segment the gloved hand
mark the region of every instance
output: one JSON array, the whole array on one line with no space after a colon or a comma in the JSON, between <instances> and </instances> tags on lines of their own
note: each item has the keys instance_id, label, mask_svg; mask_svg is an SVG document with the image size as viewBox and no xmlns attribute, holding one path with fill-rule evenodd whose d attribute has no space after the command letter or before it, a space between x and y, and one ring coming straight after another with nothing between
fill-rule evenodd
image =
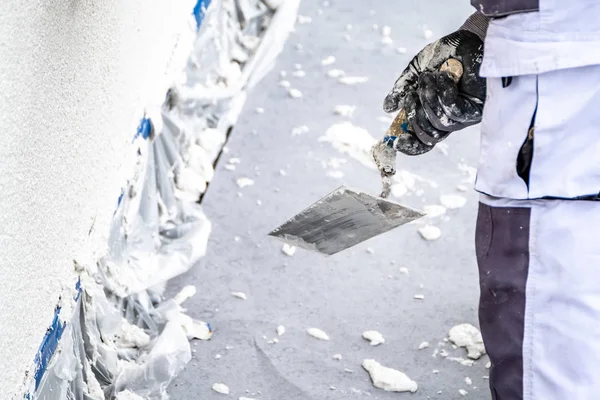
<instances>
[{"instance_id":1,"label":"gloved hand","mask_svg":"<svg viewBox=\"0 0 600 400\"><path fill-rule=\"evenodd\" d=\"M483 56L483 41L478 35L470 31L461 29L428 45L416 55L398 79L384 101L383 108L385 112L395 112L404 106L412 135L403 137L396 149L408 155L422 154L430 150L437 143L445 139L450 133L481 122L486 90L486 81L478 75ZM442 64L451 57L462 63L464 72L457 84L449 72L438 71Z\"/></svg>"}]
</instances>

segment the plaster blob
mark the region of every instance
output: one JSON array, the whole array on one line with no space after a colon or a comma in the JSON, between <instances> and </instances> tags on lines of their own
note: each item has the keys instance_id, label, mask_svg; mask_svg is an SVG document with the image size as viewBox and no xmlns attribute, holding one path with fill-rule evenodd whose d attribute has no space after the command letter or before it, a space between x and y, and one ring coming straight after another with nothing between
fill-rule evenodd
<instances>
[{"instance_id":1,"label":"plaster blob","mask_svg":"<svg viewBox=\"0 0 600 400\"><path fill-rule=\"evenodd\" d=\"M376 167L371 154L371 150L373 146L377 141L367 130L356 126L349 122L343 122L334 124L328 128L325 134L318 139L321 142L329 142L335 148L342 153L346 154L359 161L364 165L375 170Z\"/></svg>"},{"instance_id":2,"label":"plaster blob","mask_svg":"<svg viewBox=\"0 0 600 400\"><path fill-rule=\"evenodd\" d=\"M376 346L380 344L385 343L385 339L381 333L377 331L371 330L372 331L367 331L363 332L362 336L364 339L369 341L371 346Z\"/></svg>"},{"instance_id":3,"label":"plaster blob","mask_svg":"<svg viewBox=\"0 0 600 400\"><path fill-rule=\"evenodd\" d=\"M334 56L329 56L325 58L321 61L321 63L323 66L327 66L332 64L335 63L336 60Z\"/></svg>"},{"instance_id":4,"label":"plaster blob","mask_svg":"<svg viewBox=\"0 0 600 400\"><path fill-rule=\"evenodd\" d=\"M477 328L470 324L465 323L457 325L450 329L449 334L449 340L459 347L465 347L467 351L467 357L474 360L479 359L482 355L486 353L481 334Z\"/></svg>"},{"instance_id":5,"label":"plaster blob","mask_svg":"<svg viewBox=\"0 0 600 400\"><path fill-rule=\"evenodd\" d=\"M212 385L212 390L218 393L228 395L230 392L229 387L226 385L222 383L216 383Z\"/></svg>"},{"instance_id":6,"label":"plaster blob","mask_svg":"<svg viewBox=\"0 0 600 400\"><path fill-rule=\"evenodd\" d=\"M254 181L252 179L244 177L237 179L236 184L237 182L238 187L243 188L248 186L252 186L254 183Z\"/></svg>"},{"instance_id":7,"label":"plaster blob","mask_svg":"<svg viewBox=\"0 0 600 400\"><path fill-rule=\"evenodd\" d=\"M444 195L440 196L440 201L442 205L448 209L456 209L464 207L466 204L466 198L462 196L454 194L446 194L448 195Z\"/></svg>"},{"instance_id":8,"label":"plaster blob","mask_svg":"<svg viewBox=\"0 0 600 400\"><path fill-rule=\"evenodd\" d=\"M356 109L356 106L350 105L336 105L333 110L334 114L339 115L343 117L352 117Z\"/></svg>"},{"instance_id":9,"label":"plaster blob","mask_svg":"<svg viewBox=\"0 0 600 400\"><path fill-rule=\"evenodd\" d=\"M325 332L318 328L309 328L308 330L307 328L307 333L311 336L317 339L325 341L329 341L330 340L329 336Z\"/></svg>"},{"instance_id":10,"label":"plaster blob","mask_svg":"<svg viewBox=\"0 0 600 400\"><path fill-rule=\"evenodd\" d=\"M288 91L289 96L292 98L300 98L303 96L301 91L297 89L293 88L290 88Z\"/></svg>"},{"instance_id":11,"label":"plaster blob","mask_svg":"<svg viewBox=\"0 0 600 400\"><path fill-rule=\"evenodd\" d=\"M328 77L335 78L339 78L345 75L345 73L343 70L339 69L332 69L327 72Z\"/></svg>"},{"instance_id":12,"label":"plaster blob","mask_svg":"<svg viewBox=\"0 0 600 400\"><path fill-rule=\"evenodd\" d=\"M284 243L282 248L282 252L286 255L291 257L292 256L293 256L296 250L296 248L297 247L293 246L288 245L290 244Z\"/></svg>"},{"instance_id":13,"label":"plaster blob","mask_svg":"<svg viewBox=\"0 0 600 400\"><path fill-rule=\"evenodd\" d=\"M362 366L370 375L373 385L377 388L392 392L416 392L418 388L417 383L409 378L407 375L400 371L389 368L383 366L373 359L367 359L363 361Z\"/></svg>"},{"instance_id":14,"label":"plaster blob","mask_svg":"<svg viewBox=\"0 0 600 400\"><path fill-rule=\"evenodd\" d=\"M196 287L192 285L188 285L186 286L180 290L180 292L173 297L173 301L179 305L181 305L183 302L192 297L196 294Z\"/></svg>"},{"instance_id":15,"label":"plaster blob","mask_svg":"<svg viewBox=\"0 0 600 400\"><path fill-rule=\"evenodd\" d=\"M423 239L427 240L428 241L434 241L440 238L441 236L441 231L438 227L431 225L425 225L418 230Z\"/></svg>"},{"instance_id":16,"label":"plaster blob","mask_svg":"<svg viewBox=\"0 0 600 400\"><path fill-rule=\"evenodd\" d=\"M232 292L231 295L239 299L246 300L247 298L246 294L243 292Z\"/></svg>"}]
</instances>

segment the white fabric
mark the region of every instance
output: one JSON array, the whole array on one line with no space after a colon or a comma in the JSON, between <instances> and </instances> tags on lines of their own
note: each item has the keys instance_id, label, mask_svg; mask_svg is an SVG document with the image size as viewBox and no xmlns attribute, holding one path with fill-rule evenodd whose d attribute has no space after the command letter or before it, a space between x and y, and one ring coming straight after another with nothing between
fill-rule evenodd
<instances>
[{"instance_id":1,"label":"white fabric","mask_svg":"<svg viewBox=\"0 0 600 400\"><path fill-rule=\"evenodd\" d=\"M547 196L565 198L597 194L600 190L600 66L589 66L578 68L554 71L537 75L516 76L508 87L503 89L500 78L488 78L488 92L483 116L480 159L476 187L478 191L494 196L516 199L539 198ZM529 190L516 171L518 153L526 137L537 103L537 111L535 120L533 160L531 165Z\"/></svg>"},{"instance_id":2,"label":"white fabric","mask_svg":"<svg viewBox=\"0 0 600 400\"><path fill-rule=\"evenodd\" d=\"M596 0L540 0L540 11L510 15L506 17L492 20L488 29L485 44L484 58L480 74L485 77L495 77L537 74L553 70L600 64L600 3Z\"/></svg>"},{"instance_id":3,"label":"white fabric","mask_svg":"<svg viewBox=\"0 0 600 400\"><path fill-rule=\"evenodd\" d=\"M600 224L600 202L552 200L520 200L498 199L482 196L481 201L492 206L531 207L530 238L530 260L526 294L525 327L523 349L524 371L524 400L598 400L600 391L600 268L600 249L596 229Z\"/></svg>"}]
</instances>

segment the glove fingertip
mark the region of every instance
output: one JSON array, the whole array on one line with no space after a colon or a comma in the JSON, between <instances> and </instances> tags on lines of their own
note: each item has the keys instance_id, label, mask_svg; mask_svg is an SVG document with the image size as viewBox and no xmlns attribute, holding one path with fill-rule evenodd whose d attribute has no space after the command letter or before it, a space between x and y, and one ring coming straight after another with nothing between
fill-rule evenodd
<instances>
[{"instance_id":1,"label":"glove fingertip","mask_svg":"<svg viewBox=\"0 0 600 400\"><path fill-rule=\"evenodd\" d=\"M396 111L400 108L400 98L399 94L394 92L390 92L385 98L383 104L383 110L388 113L390 113Z\"/></svg>"}]
</instances>

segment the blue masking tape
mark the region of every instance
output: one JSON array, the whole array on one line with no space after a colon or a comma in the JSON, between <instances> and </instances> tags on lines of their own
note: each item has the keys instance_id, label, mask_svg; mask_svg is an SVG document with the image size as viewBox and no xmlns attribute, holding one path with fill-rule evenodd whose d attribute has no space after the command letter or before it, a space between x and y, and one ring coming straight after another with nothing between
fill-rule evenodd
<instances>
[{"instance_id":1,"label":"blue masking tape","mask_svg":"<svg viewBox=\"0 0 600 400\"><path fill-rule=\"evenodd\" d=\"M205 15L205 11L208 7L210 4L211 0L198 0L193 10L193 14L195 18L196 22L197 30L201 25Z\"/></svg>"}]
</instances>

